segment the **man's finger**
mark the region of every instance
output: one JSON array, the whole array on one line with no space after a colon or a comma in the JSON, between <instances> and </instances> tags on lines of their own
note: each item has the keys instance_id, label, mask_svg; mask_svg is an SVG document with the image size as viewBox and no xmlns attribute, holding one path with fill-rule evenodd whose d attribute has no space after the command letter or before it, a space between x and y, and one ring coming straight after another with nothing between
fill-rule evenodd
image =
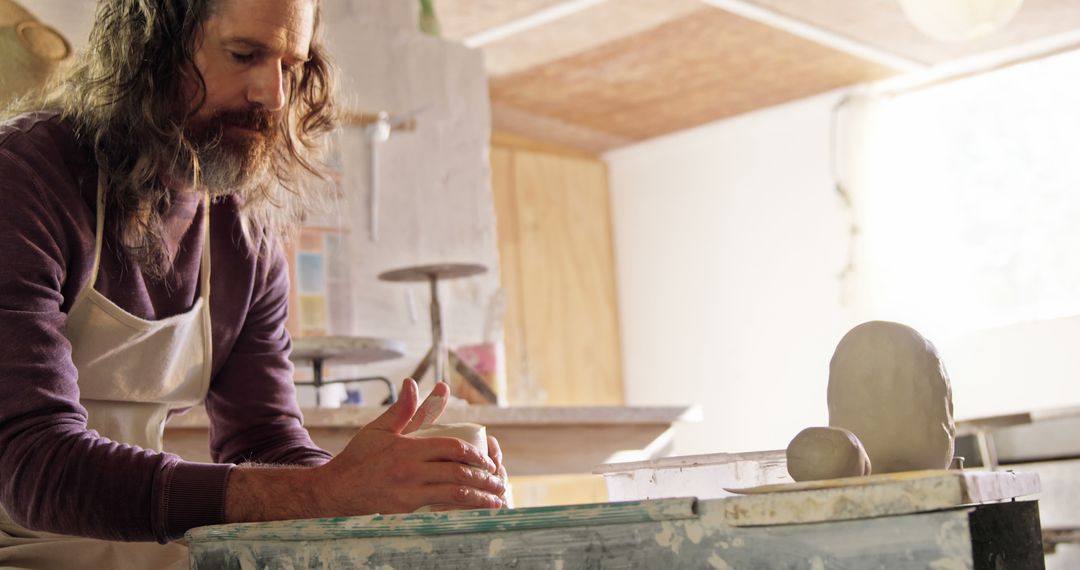
<instances>
[{"instance_id":1,"label":"man's finger","mask_svg":"<svg viewBox=\"0 0 1080 570\"><path fill-rule=\"evenodd\" d=\"M424 461L443 461L456 462L479 467L492 474L496 473L497 468L490 458L483 455L478 448L460 439L452 437L432 437L413 440L424 443L416 454L417 458Z\"/></svg>"},{"instance_id":2,"label":"man's finger","mask_svg":"<svg viewBox=\"0 0 1080 570\"><path fill-rule=\"evenodd\" d=\"M437 484L424 487L423 494L427 499L422 502L431 506L431 510L435 511L465 509L496 509L506 507L505 503L501 497L466 485L444 484Z\"/></svg>"},{"instance_id":3,"label":"man's finger","mask_svg":"<svg viewBox=\"0 0 1080 570\"><path fill-rule=\"evenodd\" d=\"M410 422L416 412L418 399L418 388L414 380L407 377L403 382L398 400L376 419L366 425L363 429L387 431L394 433L400 433Z\"/></svg>"},{"instance_id":4,"label":"man's finger","mask_svg":"<svg viewBox=\"0 0 1080 570\"><path fill-rule=\"evenodd\" d=\"M496 475L506 480L509 478L503 462L503 454L497 439L494 436L488 435L488 442L489 458L492 460L496 467Z\"/></svg>"},{"instance_id":5,"label":"man's finger","mask_svg":"<svg viewBox=\"0 0 1080 570\"><path fill-rule=\"evenodd\" d=\"M497 439L491 435L487 435L489 456L498 468L502 466L503 455Z\"/></svg>"},{"instance_id":6,"label":"man's finger","mask_svg":"<svg viewBox=\"0 0 1080 570\"><path fill-rule=\"evenodd\" d=\"M410 433L428 425L434 424L444 411L448 402L450 391L449 386L444 382L438 382L435 387L419 408L408 425L402 433Z\"/></svg>"},{"instance_id":7,"label":"man's finger","mask_svg":"<svg viewBox=\"0 0 1080 570\"><path fill-rule=\"evenodd\" d=\"M506 492L506 482L501 478L481 469L454 462L426 462L423 467L422 474L429 484L452 484L468 486L500 497Z\"/></svg>"}]
</instances>

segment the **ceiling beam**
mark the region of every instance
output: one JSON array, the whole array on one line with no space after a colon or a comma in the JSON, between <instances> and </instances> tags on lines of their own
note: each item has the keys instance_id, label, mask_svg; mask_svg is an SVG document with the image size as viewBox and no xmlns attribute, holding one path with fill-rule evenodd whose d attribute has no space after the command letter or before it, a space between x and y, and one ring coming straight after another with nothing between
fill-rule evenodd
<instances>
[{"instance_id":1,"label":"ceiling beam","mask_svg":"<svg viewBox=\"0 0 1080 570\"><path fill-rule=\"evenodd\" d=\"M892 96L941 84L1073 51L1080 50L1080 30L1072 30L1067 32L965 57L939 64L919 72L886 79L873 83L860 86L853 90L854 95L885 95Z\"/></svg>"},{"instance_id":2,"label":"ceiling beam","mask_svg":"<svg viewBox=\"0 0 1080 570\"><path fill-rule=\"evenodd\" d=\"M929 68L927 64L900 55L853 39L822 28L747 0L702 0L707 4L817 43L865 60L902 72L920 71Z\"/></svg>"},{"instance_id":3,"label":"ceiling beam","mask_svg":"<svg viewBox=\"0 0 1080 570\"><path fill-rule=\"evenodd\" d=\"M465 38L463 42L467 47L476 48L567 17L607 1L608 0L568 0L534 13L526 17L511 21Z\"/></svg>"}]
</instances>

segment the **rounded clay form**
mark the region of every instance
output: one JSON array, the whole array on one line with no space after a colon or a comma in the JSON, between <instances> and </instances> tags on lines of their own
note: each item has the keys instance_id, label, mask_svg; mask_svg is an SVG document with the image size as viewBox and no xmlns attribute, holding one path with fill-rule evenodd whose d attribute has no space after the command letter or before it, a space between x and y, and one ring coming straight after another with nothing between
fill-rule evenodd
<instances>
[{"instance_id":1,"label":"rounded clay form","mask_svg":"<svg viewBox=\"0 0 1080 570\"><path fill-rule=\"evenodd\" d=\"M791 441L786 450L788 472L795 481L809 481L869 475L871 471L871 462L862 444L856 435L846 429L829 427L811 427L803 430Z\"/></svg>"},{"instance_id":2,"label":"rounded clay form","mask_svg":"<svg viewBox=\"0 0 1080 570\"><path fill-rule=\"evenodd\" d=\"M488 456L488 443L486 431L486 427L478 424L470 423L452 423L450 424L437 424L428 426L407 434L408 437L420 438L441 437L450 437L462 440L478 448L482 455ZM413 512L431 512L436 509L438 505L425 505ZM482 470L473 465L472 469Z\"/></svg>"},{"instance_id":3,"label":"rounded clay form","mask_svg":"<svg viewBox=\"0 0 1080 570\"><path fill-rule=\"evenodd\" d=\"M829 425L852 431L863 444L876 474L929 469L948 469L953 458L955 430L951 386L946 370L934 346L914 329L898 323L873 321L857 326L846 334L840 342L831 361L828 391Z\"/></svg>"},{"instance_id":4,"label":"rounded clay form","mask_svg":"<svg viewBox=\"0 0 1080 570\"><path fill-rule=\"evenodd\" d=\"M453 423L449 424L437 424L422 428L408 434L409 437L419 438L438 437L451 437L460 439L476 447L484 456L488 456L488 441L485 427L481 425L472 423Z\"/></svg>"}]
</instances>

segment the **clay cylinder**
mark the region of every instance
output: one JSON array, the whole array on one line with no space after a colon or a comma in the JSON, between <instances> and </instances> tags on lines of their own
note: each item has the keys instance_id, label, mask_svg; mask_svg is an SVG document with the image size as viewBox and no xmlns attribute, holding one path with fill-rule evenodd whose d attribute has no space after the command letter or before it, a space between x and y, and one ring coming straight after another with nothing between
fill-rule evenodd
<instances>
[{"instance_id":1,"label":"clay cylinder","mask_svg":"<svg viewBox=\"0 0 1080 570\"><path fill-rule=\"evenodd\" d=\"M488 456L488 444L486 430L484 426L472 423L454 423L450 424L439 424L420 429L409 434L409 437L419 438L434 437L452 437L460 439L478 448L483 456Z\"/></svg>"},{"instance_id":2,"label":"clay cylinder","mask_svg":"<svg viewBox=\"0 0 1080 570\"><path fill-rule=\"evenodd\" d=\"M955 430L951 386L945 367L933 345L913 328L893 322L873 321L854 327L840 342L831 360L828 390L829 425L852 431L863 444L876 473L948 468L953 458Z\"/></svg>"},{"instance_id":3,"label":"clay cylinder","mask_svg":"<svg viewBox=\"0 0 1080 570\"><path fill-rule=\"evenodd\" d=\"M408 437L420 438L441 437L451 437L460 439L478 448L484 456L488 456L488 445L486 429L483 425L469 423L454 423L450 424L437 424L408 433ZM438 505L427 505L419 508L414 512L429 512L440 509ZM481 470L476 466L470 466L471 469Z\"/></svg>"}]
</instances>

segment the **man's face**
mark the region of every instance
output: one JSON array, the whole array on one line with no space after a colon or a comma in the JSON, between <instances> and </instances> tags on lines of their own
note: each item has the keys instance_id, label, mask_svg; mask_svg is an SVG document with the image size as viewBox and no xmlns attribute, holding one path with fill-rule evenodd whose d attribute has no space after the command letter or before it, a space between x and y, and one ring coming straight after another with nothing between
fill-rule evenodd
<instances>
[{"instance_id":1,"label":"man's face","mask_svg":"<svg viewBox=\"0 0 1080 570\"><path fill-rule=\"evenodd\" d=\"M280 125L287 111L288 92L291 75L299 75L308 56L314 27L315 9L314 0L219 0L204 24L193 59L206 84L206 99L188 124L187 135L198 149L205 179L216 193L227 192L266 169L271 152L280 141Z\"/></svg>"}]
</instances>

